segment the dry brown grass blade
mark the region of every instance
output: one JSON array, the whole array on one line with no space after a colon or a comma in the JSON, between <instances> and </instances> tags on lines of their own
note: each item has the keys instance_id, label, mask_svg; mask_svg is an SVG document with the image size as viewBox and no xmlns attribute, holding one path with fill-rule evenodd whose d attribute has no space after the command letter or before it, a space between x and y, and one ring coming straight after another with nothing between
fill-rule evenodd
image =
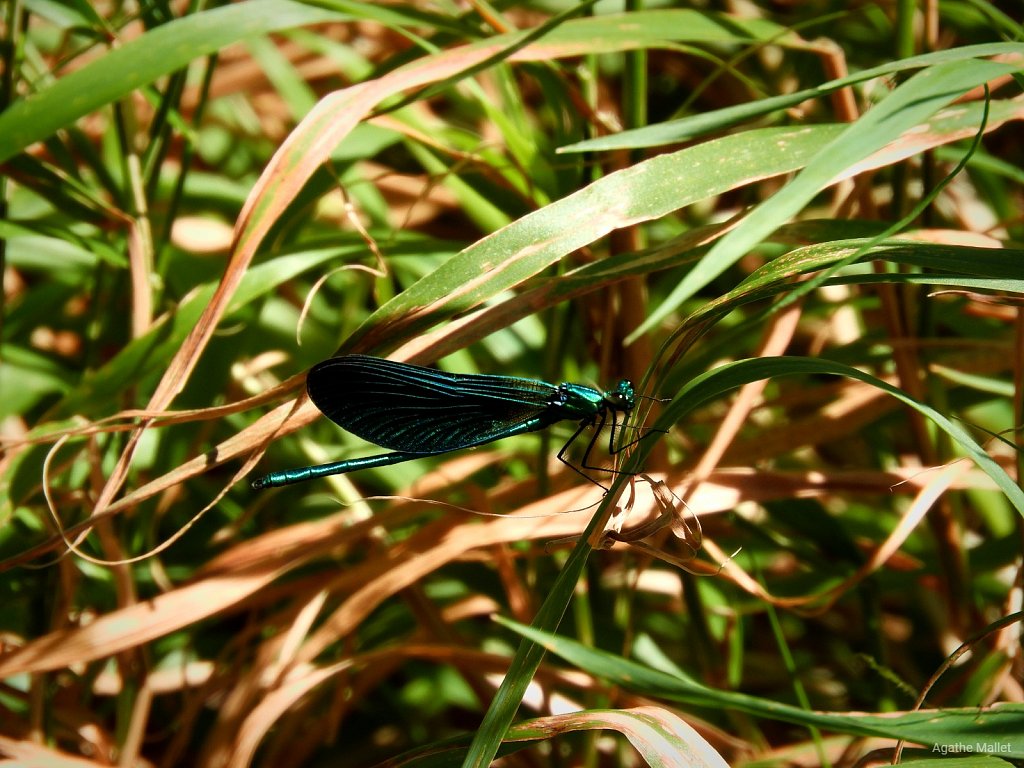
<instances>
[{"instance_id":1,"label":"dry brown grass blade","mask_svg":"<svg viewBox=\"0 0 1024 768\"><path fill-rule=\"evenodd\" d=\"M895 555L901 545L938 501L954 484L961 475L966 475L970 469L965 463L960 462L941 468L940 472L927 474L927 481L920 489L913 503L909 506L900 522L887 538L855 572L834 586L811 594L783 598L772 595L764 588L759 580L748 575L738 564L709 541L705 545L712 557L723 563L723 572L745 591L775 605L810 614L818 614L828 609L849 590L865 578L879 569Z\"/></svg>"},{"instance_id":2,"label":"dry brown grass blade","mask_svg":"<svg viewBox=\"0 0 1024 768\"><path fill-rule=\"evenodd\" d=\"M77 427L56 430L46 434L29 437L9 438L0 437L0 446L4 451L13 450L33 445L52 443L63 437L81 437L129 431L137 428L138 424L120 423L141 420L151 421L153 428L193 422L215 420L273 402L297 390L305 383L305 373L292 376L277 386L251 397L218 406L176 411L153 411L142 409L127 409L100 420L87 422Z\"/></svg>"},{"instance_id":3,"label":"dry brown grass blade","mask_svg":"<svg viewBox=\"0 0 1024 768\"><path fill-rule=\"evenodd\" d=\"M580 491L576 488L530 504L507 517L463 522L453 521L449 515L423 528L388 552L387 557L368 561L348 571L332 586L349 585L354 591L311 637L297 657L299 661L310 662L340 637L345 637L387 598L443 566L473 551L511 542L579 535L586 527L589 511L574 513L564 511L580 507Z\"/></svg>"},{"instance_id":4,"label":"dry brown grass blade","mask_svg":"<svg viewBox=\"0 0 1024 768\"><path fill-rule=\"evenodd\" d=\"M266 586L288 568L279 565L226 574L182 587L174 591L102 616L86 626L56 631L35 640L19 649L0 658L0 679L17 674L56 670L106 657L141 645L200 620L217 614L238 603Z\"/></svg>"},{"instance_id":5,"label":"dry brown grass blade","mask_svg":"<svg viewBox=\"0 0 1024 768\"><path fill-rule=\"evenodd\" d=\"M344 514L283 529L242 545L211 562L203 579L152 599L105 615L86 626L53 632L0 659L0 677L27 672L49 671L97 659L149 642L192 623L227 610L269 585L276 577L339 545L337 535L343 531L352 543L383 522L375 518L352 527ZM330 588L355 591L328 623L315 634L295 658L301 664L316 656L318 644L333 642L339 632L346 634L358 621L396 591L471 550L506 542L579 533L585 525L585 517L576 513L540 516L567 508L580 500L576 489L531 505L520 512L534 517L491 518L480 524L452 522L449 516L422 529L416 536L391 550L389 556L346 571Z\"/></svg>"},{"instance_id":6,"label":"dry brown grass blade","mask_svg":"<svg viewBox=\"0 0 1024 768\"><path fill-rule=\"evenodd\" d=\"M828 499L844 493L876 494L917 493L918 497L907 512L902 523L870 557L868 565L837 588L835 594L796 598L793 607L827 598L832 602L845 590L892 558L912 527L935 501L935 494L952 489L996 489L994 482L982 472L963 463L948 467L882 472L849 471L832 473L784 471L762 471L744 468L720 469L712 473L705 481L694 487L691 478L652 474L649 482L665 482L675 489L673 493L689 492L691 497L685 508L699 522L701 517L733 510L742 502L760 503L798 498ZM680 558L649 544L638 545L650 556L699 575L718 575L734 557L721 551L713 541L703 539L703 545L713 559L710 563L688 557ZM650 517L632 516L622 534L609 540L613 547L638 546L632 539L631 532L651 524ZM761 587L734 564L733 568L745 589L752 590L766 599L773 599L769 594L756 591Z\"/></svg>"},{"instance_id":7,"label":"dry brown grass blade","mask_svg":"<svg viewBox=\"0 0 1024 768\"><path fill-rule=\"evenodd\" d=\"M318 685L353 666L353 660L347 659L325 668L309 670L296 670L296 674L276 689L261 698L258 705L247 715L235 741L230 746L230 753L223 756L227 759L223 764L231 768L243 768L251 765L257 748L267 732L297 701Z\"/></svg>"},{"instance_id":8,"label":"dry brown grass blade","mask_svg":"<svg viewBox=\"0 0 1024 768\"><path fill-rule=\"evenodd\" d=\"M0 768L97 768L110 766L106 759L94 761L70 755L26 739L18 740L0 734L0 754L11 759L0 759Z\"/></svg>"},{"instance_id":9,"label":"dry brown grass blade","mask_svg":"<svg viewBox=\"0 0 1024 768\"><path fill-rule=\"evenodd\" d=\"M238 721L218 744L217 753L207 764L224 764L216 762L217 755L229 765L247 765L251 763L239 759L238 755L249 756L267 735L268 731L295 710L297 703L315 687L342 673L354 668L373 671L375 667L393 669L395 664L405 659L427 660L477 672L484 671L495 679L495 685L507 666L508 658L498 654L482 652L474 648L458 646L406 643L354 656L323 668L306 665L294 670L288 679L276 682L269 691L262 691L255 706L251 710L241 713ZM541 669L537 678L545 684L567 684L585 690L597 690L601 687L591 676L571 671Z\"/></svg>"},{"instance_id":10,"label":"dry brown grass blade","mask_svg":"<svg viewBox=\"0 0 1024 768\"><path fill-rule=\"evenodd\" d=\"M847 493L873 494L916 493L926 487L934 477L929 469L907 469L892 471L764 471L745 468L724 468L714 472L694 490L688 503L694 514L703 515L732 510L743 501L763 502L795 498L822 498ZM969 488L993 490L997 487L989 476L979 470L973 468L952 478L952 488L963 489ZM684 487L687 478L652 473L653 478L665 478L677 493Z\"/></svg>"},{"instance_id":11,"label":"dry brown grass blade","mask_svg":"<svg viewBox=\"0 0 1024 768\"><path fill-rule=\"evenodd\" d=\"M651 763L672 768L727 768L728 764L710 744L692 727L676 715L665 709L653 706L643 706L630 709L583 711L536 719L524 724L530 734L526 739L535 740L539 730L547 738L580 730L613 729L623 734ZM518 741L514 729L509 735L509 741Z\"/></svg>"},{"instance_id":12,"label":"dry brown grass blade","mask_svg":"<svg viewBox=\"0 0 1024 768\"><path fill-rule=\"evenodd\" d=\"M751 411L760 400L769 380L758 380L742 386L715 436L701 457L693 472L695 482L699 482L708 477L724 456L728 447L735 439L743 425L747 422ZM789 347L801 316L800 304L794 304L780 314L774 315L760 345L756 356L763 357L783 355Z\"/></svg>"},{"instance_id":13,"label":"dry brown grass blade","mask_svg":"<svg viewBox=\"0 0 1024 768\"><path fill-rule=\"evenodd\" d=\"M794 450L809 446L825 446L858 434L863 428L901 406L892 397L875 387L859 381L845 381L838 389L832 402L805 418L794 418L765 430L756 439L733 444L726 450L723 463L738 466L754 466L767 459L784 455Z\"/></svg>"},{"instance_id":14,"label":"dry brown grass blade","mask_svg":"<svg viewBox=\"0 0 1024 768\"><path fill-rule=\"evenodd\" d=\"M132 491L82 522L70 526L63 531L64 536L75 537L94 526L96 522L117 514L196 475L241 456L249 455L249 460L234 476L229 486L245 475L259 459L259 455L251 455L255 446L264 445L272 439L299 429L317 418L319 413L311 403L304 401L299 406L293 401L279 406L249 427L219 444L202 456L197 457L177 467L172 471ZM58 535L0 563L0 573L33 560L55 550L63 544L63 537Z\"/></svg>"}]
</instances>

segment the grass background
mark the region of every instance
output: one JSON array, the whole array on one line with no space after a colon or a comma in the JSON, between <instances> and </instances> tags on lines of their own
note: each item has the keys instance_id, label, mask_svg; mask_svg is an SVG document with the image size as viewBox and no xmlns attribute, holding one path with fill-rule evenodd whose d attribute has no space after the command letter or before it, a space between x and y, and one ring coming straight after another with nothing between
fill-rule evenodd
<instances>
[{"instance_id":1,"label":"grass background","mask_svg":"<svg viewBox=\"0 0 1024 768\"><path fill-rule=\"evenodd\" d=\"M4 290L0 371L0 752L16 765L487 765L497 752L507 765L843 765L892 756L904 738L925 758L988 766L1024 760L1020 626L1023 494L1019 485L1024 360L1019 296L1024 290L1019 13L984 2L745 4L374 4L256 0L236 3L56 4L24 1L5 5L0 153ZM340 349L460 370L606 385L628 376L645 394L634 425L656 430L630 454L607 495L552 460L572 425L464 452L257 494L245 480L267 471L380 451L337 430L302 398L304 370Z\"/></svg>"}]
</instances>

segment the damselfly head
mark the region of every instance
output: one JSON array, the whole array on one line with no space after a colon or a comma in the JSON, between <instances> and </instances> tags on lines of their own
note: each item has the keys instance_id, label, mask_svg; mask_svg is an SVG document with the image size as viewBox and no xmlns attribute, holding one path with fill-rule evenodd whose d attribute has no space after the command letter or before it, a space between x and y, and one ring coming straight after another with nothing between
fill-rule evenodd
<instances>
[{"instance_id":1,"label":"damselfly head","mask_svg":"<svg viewBox=\"0 0 1024 768\"><path fill-rule=\"evenodd\" d=\"M604 398L609 407L617 411L629 412L634 408L636 397L633 385L630 381L625 379L620 381L615 389L605 393Z\"/></svg>"}]
</instances>

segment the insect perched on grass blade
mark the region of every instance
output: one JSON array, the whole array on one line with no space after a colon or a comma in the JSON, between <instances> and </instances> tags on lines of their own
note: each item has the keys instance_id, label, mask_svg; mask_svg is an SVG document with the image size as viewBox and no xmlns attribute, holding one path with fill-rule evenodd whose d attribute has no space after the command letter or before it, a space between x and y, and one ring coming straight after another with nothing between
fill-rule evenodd
<instances>
[{"instance_id":1,"label":"insect perched on grass blade","mask_svg":"<svg viewBox=\"0 0 1024 768\"><path fill-rule=\"evenodd\" d=\"M611 419L610 451L613 455L628 446L613 447L618 413L629 415L637 400L632 384L625 379L607 393L574 383L551 384L543 381L499 375L451 374L434 369L363 355L347 355L325 360L312 368L307 377L307 393L318 409L339 426L363 439L394 452L271 473L252 481L253 489L282 486L309 479L387 465L485 444L502 438L540 430L562 420L578 420L579 426L558 454L558 459L571 466L564 456L570 445L589 425L598 428L584 454L582 467L594 469L586 464L601 428Z\"/></svg>"}]
</instances>

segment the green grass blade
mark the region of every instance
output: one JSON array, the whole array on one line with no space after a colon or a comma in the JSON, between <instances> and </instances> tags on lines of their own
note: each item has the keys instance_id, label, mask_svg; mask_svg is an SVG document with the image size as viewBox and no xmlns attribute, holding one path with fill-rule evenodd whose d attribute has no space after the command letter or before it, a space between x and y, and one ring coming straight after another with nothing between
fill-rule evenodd
<instances>
[{"instance_id":1,"label":"green grass blade","mask_svg":"<svg viewBox=\"0 0 1024 768\"><path fill-rule=\"evenodd\" d=\"M345 18L338 14L287 0L252 0L193 14L163 25L113 50L87 66L56 81L52 86L14 104L0 116L0 162L5 161L28 146L44 139L83 116L122 98L162 76L187 66L199 56L217 51L237 41L292 27Z\"/></svg>"},{"instance_id":2,"label":"green grass blade","mask_svg":"<svg viewBox=\"0 0 1024 768\"><path fill-rule=\"evenodd\" d=\"M473 308L528 279L570 253L626 225L654 219L686 205L760 179L797 169L843 130L837 125L799 129L771 128L728 137L652 159L604 177L584 189L524 217L471 246L379 308L349 338L342 350L388 349L442 321Z\"/></svg>"},{"instance_id":3,"label":"green grass blade","mask_svg":"<svg viewBox=\"0 0 1024 768\"><path fill-rule=\"evenodd\" d=\"M843 88L872 79L944 63L997 55L1022 55L1024 46L1014 43L999 43L963 47L930 53L894 61L813 87L786 94L761 99L679 119L625 131L568 145L558 149L561 153L599 151L652 147L682 142L792 107L810 99L820 98Z\"/></svg>"},{"instance_id":4,"label":"green grass blade","mask_svg":"<svg viewBox=\"0 0 1024 768\"><path fill-rule=\"evenodd\" d=\"M690 678L678 677L601 650L588 647L568 638L550 635L508 619L498 618L500 622L585 671L642 694L711 709L730 709L761 717L858 736L903 739L916 743L941 747L956 743L982 743L999 744L1000 756L1010 758L1024 757L1024 704L1001 704L985 710L974 708L915 711L882 715L812 711L755 696L710 688Z\"/></svg>"},{"instance_id":5,"label":"green grass blade","mask_svg":"<svg viewBox=\"0 0 1024 768\"><path fill-rule=\"evenodd\" d=\"M663 321L684 301L691 297L809 203L815 195L839 175L912 128L925 122L938 110L969 90L993 79L1016 71L1017 65L971 59L964 61L944 63L918 73L846 130L827 147L785 188L752 210L741 224L722 238L691 272L687 274L669 295L627 339L634 340Z\"/></svg>"}]
</instances>

